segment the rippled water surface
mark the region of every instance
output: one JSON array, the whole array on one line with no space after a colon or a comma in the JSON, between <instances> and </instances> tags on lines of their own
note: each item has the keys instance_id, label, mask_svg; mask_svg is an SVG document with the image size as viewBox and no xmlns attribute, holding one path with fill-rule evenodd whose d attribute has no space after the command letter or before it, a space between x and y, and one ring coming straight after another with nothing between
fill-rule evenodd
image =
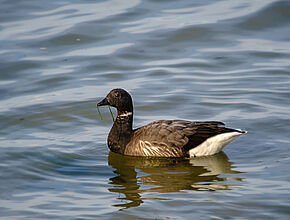
<instances>
[{"instance_id":1,"label":"rippled water surface","mask_svg":"<svg viewBox=\"0 0 290 220\"><path fill-rule=\"evenodd\" d=\"M4 219L237 219L290 219L290 176L289 172L290 160L290 2L274 0L216 1L142 1L135 0L113 1L71 1L1 0L0 17L0 217ZM240 137L220 154L209 157L194 158L189 160L134 158L109 153L106 143L107 135L112 124L111 114L107 108L101 108L103 121L96 111L96 104L114 87L123 87L133 95L135 108L134 128L158 119L218 120L225 122L228 126L248 130L248 134Z\"/></svg>"}]
</instances>

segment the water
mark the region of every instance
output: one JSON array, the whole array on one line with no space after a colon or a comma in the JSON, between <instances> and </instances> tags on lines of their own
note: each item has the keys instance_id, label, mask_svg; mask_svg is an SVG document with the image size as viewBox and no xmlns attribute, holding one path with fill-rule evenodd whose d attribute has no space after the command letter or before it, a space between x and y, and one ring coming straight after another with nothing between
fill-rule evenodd
<instances>
[{"instance_id":1,"label":"water","mask_svg":"<svg viewBox=\"0 0 290 220\"><path fill-rule=\"evenodd\" d=\"M20 1L2 0L0 10L0 211L1 219L242 219L289 219L290 177L289 173L290 131L289 101L290 97L290 5L289 1L268 0L242 1L113 1ZM109 153L105 140L113 121L107 108L100 108L105 120L101 121L95 105L114 87L123 87L133 95L135 108L134 126L138 127L157 119L221 120L230 127L248 130L248 134L240 137L220 154L214 156L187 160L133 158Z\"/></svg>"}]
</instances>

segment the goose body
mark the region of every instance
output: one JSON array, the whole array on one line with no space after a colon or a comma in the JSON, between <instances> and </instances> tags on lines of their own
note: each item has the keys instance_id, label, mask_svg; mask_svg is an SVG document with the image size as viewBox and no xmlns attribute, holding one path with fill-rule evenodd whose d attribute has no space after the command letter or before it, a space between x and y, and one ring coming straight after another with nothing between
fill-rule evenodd
<instances>
[{"instance_id":1,"label":"goose body","mask_svg":"<svg viewBox=\"0 0 290 220\"><path fill-rule=\"evenodd\" d=\"M139 128L135 129L132 128L133 120L133 103L130 94L123 89L113 89L102 101L97 104L99 106L108 105L117 108L117 117L112 127L108 136L107 143L110 150L116 153L133 156L152 157L189 157L213 155L221 151L228 144L234 141L237 137L247 132L237 129L226 128L223 122L213 121L197 122L182 120L163 120L155 121Z\"/></svg>"}]
</instances>

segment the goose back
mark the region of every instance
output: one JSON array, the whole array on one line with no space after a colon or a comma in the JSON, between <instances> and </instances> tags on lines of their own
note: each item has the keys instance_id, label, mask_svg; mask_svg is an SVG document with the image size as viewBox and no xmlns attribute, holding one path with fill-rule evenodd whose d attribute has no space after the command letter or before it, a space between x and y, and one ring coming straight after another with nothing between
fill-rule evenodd
<instances>
[{"instance_id":1,"label":"goose back","mask_svg":"<svg viewBox=\"0 0 290 220\"><path fill-rule=\"evenodd\" d=\"M182 120L161 120L153 122L134 131L134 133L124 152L126 155L139 156L147 156L170 157L185 157L189 156L189 150L197 146L203 142L208 138L224 132L225 127L218 127L225 125L221 122L212 121L204 122L194 122Z\"/></svg>"}]
</instances>

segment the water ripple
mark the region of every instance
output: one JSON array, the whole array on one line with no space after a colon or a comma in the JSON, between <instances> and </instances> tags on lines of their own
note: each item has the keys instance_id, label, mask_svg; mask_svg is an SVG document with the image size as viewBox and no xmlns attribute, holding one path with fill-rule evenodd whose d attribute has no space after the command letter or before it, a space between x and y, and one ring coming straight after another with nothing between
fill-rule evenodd
<instances>
[{"instance_id":1,"label":"water ripple","mask_svg":"<svg viewBox=\"0 0 290 220\"><path fill-rule=\"evenodd\" d=\"M214 3L203 6L195 6L191 8L171 9L163 9L160 13L148 18L144 18L140 20L129 22L122 24L125 26L130 26L120 30L123 32L127 32L137 34L152 32L157 30L168 29L179 29L187 26L211 24L248 15L256 12L265 7L273 1L271 0L265 1L244 1L242 8L240 2L235 2L221 1L217 3Z\"/></svg>"},{"instance_id":2,"label":"water ripple","mask_svg":"<svg viewBox=\"0 0 290 220\"><path fill-rule=\"evenodd\" d=\"M120 4L115 0L111 0L106 2L83 4L71 4L61 5L55 9L46 11L29 13L33 18L21 20L22 21L12 21L2 24L5 31L1 35L0 40L14 39L14 41L19 40L29 40L34 39L37 33L37 38L52 36L63 32L70 29L76 25L83 22L87 22L93 20L99 20L115 15L122 13L131 8L139 4L139 1L129 0Z\"/></svg>"},{"instance_id":3,"label":"water ripple","mask_svg":"<svg viewBox=\"0 0 290 220\"><path fill-rule=\"evenodd\" d=\"M290 94L289 63L290 54L289 13L290 4L284 0L229 1L155 1L128 0L120 2L115 0L103 1L13 1L3 0L0 9L1 31L0 72L0 216L4 218L39 219L53 218L64 219L194 219L201 219L205 216L221 219L231 218L244 219L285 219L289 216L288 193L290 154L288 133L290 128L289 103ZM134 128L158 119L221 120L229 127L245 129L249 132L224 149L226 153L209 157L186 160L159 158L133 158L110 153L105 142L113 121L108 108L101 108L102 121L96 110L96 104L114 87L123 87L132 94L135 108Z\"/></svg>"}]
</instances>

